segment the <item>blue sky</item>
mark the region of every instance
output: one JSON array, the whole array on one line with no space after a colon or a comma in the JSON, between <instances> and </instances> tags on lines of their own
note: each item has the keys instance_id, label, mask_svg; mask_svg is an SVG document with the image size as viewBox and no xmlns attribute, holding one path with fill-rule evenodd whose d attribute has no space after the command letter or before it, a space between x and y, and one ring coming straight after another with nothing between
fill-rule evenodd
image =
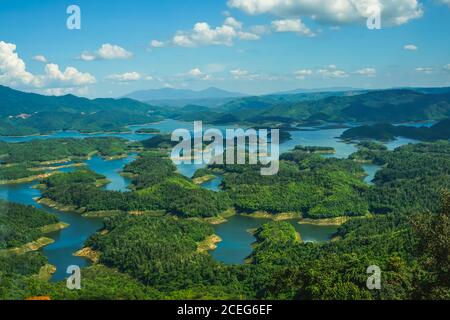
<instances>
[{"instance_id":1,"label":"blue sky","mask_svg":"<svg viewBox=\"0 0 450 320\"><path fill-rule=\"evenodd\" d=\"M338 2L330 0L317 0L315 5L305 0L173 0L155 1L133 0L122 1L0 0L0 83L22 90L50 94L74 93L91 97L108 96L117 97L135 90L166 87L201 89L214 86L233 91L258 94L302 88L349 87L379 88L409 86L450 86L450 0L342 0ZM370 31L366 25L368 4L380 5L382 29ZM68 30L66 8L73 3L81 8L81 30Z\"/></svg>"}]
</instances>

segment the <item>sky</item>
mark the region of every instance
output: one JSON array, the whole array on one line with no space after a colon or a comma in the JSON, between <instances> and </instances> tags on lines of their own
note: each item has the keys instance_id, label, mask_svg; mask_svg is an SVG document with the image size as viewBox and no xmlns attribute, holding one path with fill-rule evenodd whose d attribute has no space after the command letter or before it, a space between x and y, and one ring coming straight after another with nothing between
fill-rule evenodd
<instances>
[{"instance_id":1,"label":"sky","mask_svg":"<svg viewBox=\"0 0 450 320\"><path fill-rule=\"evenodd\" d=\"M336 87L373 88L450 86L450 0L165 0L161 1L127 0L70 0L0 0L0 84L20 90L51 95L73 94L90 97L119 97L136 90L154 89L167 87L200 90L213 86L231 91L252 94L264 94L301 88L307 89ZM73 28L78 20L66 9L75 4L80 10L80 29L68 29L67 20ZM369 28L366 21L376 22L379 13L380 28Z\"/></svg>"}]
</instances>

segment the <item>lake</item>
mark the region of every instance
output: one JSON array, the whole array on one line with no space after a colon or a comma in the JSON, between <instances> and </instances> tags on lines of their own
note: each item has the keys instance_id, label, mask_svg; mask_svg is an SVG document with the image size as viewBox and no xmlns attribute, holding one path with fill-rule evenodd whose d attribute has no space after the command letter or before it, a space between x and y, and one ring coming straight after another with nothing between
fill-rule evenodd
<instances>
[{"instance_id":1,"label":"lake","mask_svg":"<svg viewBox=\"0 0 450 320\"><path fill-rule=\"evenodd\" d=\"M86 240L103 226L102 219L96 218L84 218L80 214L63 212L42 206L35 202L34 198L40 197L40 190L33 188L37 183L27 183L16 185L0 185L0 198L10 201L35 206L56 214L62 222L70 223L70 227L48 235L56 241L42 250L52 264L58 268L52 278L53 282L67 278L66 270L69 265L87 266L91 263L83 257L73 257L73 253L82 248ZM256 240L248 230L257 228L270 221L265 219L256 219L237 215L230 218L227 223L215 226L216 232L223 240L211 254L216 259L225 263L242 263L252 250L251 244ZM317 129L319 130L297 131L291 132L293 139L280 145L280 151L285 152L298 145L332 147L336 149L336 155L327 155L341 158L345 158L358 149L352 144L345 143L337 139L346 129ZM11 142L22 142L34 139L78 138L112 136L119 137L132 141L139 141L150 138L153 134L136 134L135 131L141 128L155 128L164 133L169 133L178 128L192 129L193 124L174 120L166 120L158 123L141 126L129 126L131 133L105 134L96 134L88 135L75 132L60 132L45 136L23 137L0 137L0 140ZM127 191L130 180L121 176L120 172L126 164L130 163L136 158L136 154L131 154L127 158L109 161L96 156L85 162L90 169L107 177L111 182L103 188L108 190ZM290 221L299 233L305 242L327 242L336 231L337 227L327 226L300 225L296 221ZM178 172L190 178L197 170L205 165L185 165L178 166ZM222 177L218 176L216 178L203 184L204 188L214 191L220 191ZM370 184L380 167L372 165L363 165L368 175L365 181ZM414 140L400 138L387 144L390 150L405 144L419 142ZM70 172L75 168L62 168L61 171ZM226 126L218 126L217 129L225 130ZM204 125L205 130L212 127Z\"/></svg>"}]
</instances>

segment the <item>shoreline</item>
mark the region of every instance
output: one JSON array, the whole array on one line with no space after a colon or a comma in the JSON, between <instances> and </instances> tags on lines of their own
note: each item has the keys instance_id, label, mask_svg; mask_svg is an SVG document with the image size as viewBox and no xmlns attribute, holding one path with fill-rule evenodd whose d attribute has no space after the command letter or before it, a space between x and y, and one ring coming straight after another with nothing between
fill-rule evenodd
<instances>
[{"instance_id":1,"label":"shoreline","mask_svg":"<svg viewBox=\"0 0 450 320\"><path fill-rule=\"evenodd\" d=\"M71 225L70 224L63 222L59 222L57 223L41 227L40 229L42 233L46 234L62 230L67 228Z\"/></svg>"},{"instance_id":2,"label":"shoreline","mask_svg":"<svg viewBox=\"0 0 450 320\"><path fill-rule=\"evenodd\" d=\"M267 219L275 221L284 221L289 220L300 219L302 218L302 214L297 212L291 212L272 214L268 212L260 211L256 211L258 212L248 213L241 213L240 215L244 217L252 218L257 219Z\"/></svg>"},{"instance_id":3,"label":"shoreline","mask_svg":"<svg viewBox=\"0 0 450 320\"><path fill-rule=\"evenodd\" d=\"M73 256L85 258L92 262L93 264L97 264L99 262L100 258L100 252L96 251L89 247L85 247L73 253Z\"/></svg>"},{"instance_id":4,"label":"shoreline","mask_svg":"<svg viewBox=\"0 0 450 320\"><path fill-rule=\"evenodd\" d=\"M25 253L37 251L42 248L55 242L56 241L52 239L47 237L41 237L36 240L29 242L18 247L1 250L0 253L11 253L20 255Z\"/></svg>"},{"instance_id":5,"label":"shoreline","mask_svg":"<svg viewBox=\"0 0 450 320\"><path fill-rule=\"evenodd\" d=\"M349 217L343 216L341 217L332 218L316 219L312 219L308 218L302 219L298 222L298 224L305 225L326 226L340 226L344 224L352 219L352 217Z\"/></svg>"},{"instance_id":6,"label":"shoreline","mask_svg":"<svg viewBox=\"0 0 450 320\"><path fill-rule=\"evenodd\" d=\"M32 182L39 180L45 179L57 173L55 170L54 172L46 173L47 174L36 175L18 179L12 180L0 180L0 185L14 185L27 183Z\"/></svg>"},{"instance_id":7,"label":"shoreline","mask_svg":"<svg viewBox=\"0 0 450 320\"><path fill-rule=\"evenodd\" d=\"M206 239L202 241L197 243L197 252L201 253L215 250L217 248L217 244L223 241L218 235L214 234L209 236Z\"/></svg>"}]
</instances>

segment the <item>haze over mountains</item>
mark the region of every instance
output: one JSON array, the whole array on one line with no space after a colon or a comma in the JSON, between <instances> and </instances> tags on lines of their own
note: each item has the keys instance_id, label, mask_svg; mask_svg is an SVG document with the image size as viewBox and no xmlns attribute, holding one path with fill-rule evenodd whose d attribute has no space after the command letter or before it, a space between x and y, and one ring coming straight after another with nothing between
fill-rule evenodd
<instances>
[{"instance_id":1,"label":"haze over mountains","mask_svg":"<svg viewBox=\"0 0 450 320\"><path fill-rule=\"evenodd\" d=\"M200 91L196 91L187 89L177 89L171 88L153 89L137 91L131 93L125 96L126 98L130 98L141 101L161 100L196 99L208 99L231 98L241 97L248 95L243 93L231 92L213 87L211 87Z\"/></svg>"}]
</instances>

